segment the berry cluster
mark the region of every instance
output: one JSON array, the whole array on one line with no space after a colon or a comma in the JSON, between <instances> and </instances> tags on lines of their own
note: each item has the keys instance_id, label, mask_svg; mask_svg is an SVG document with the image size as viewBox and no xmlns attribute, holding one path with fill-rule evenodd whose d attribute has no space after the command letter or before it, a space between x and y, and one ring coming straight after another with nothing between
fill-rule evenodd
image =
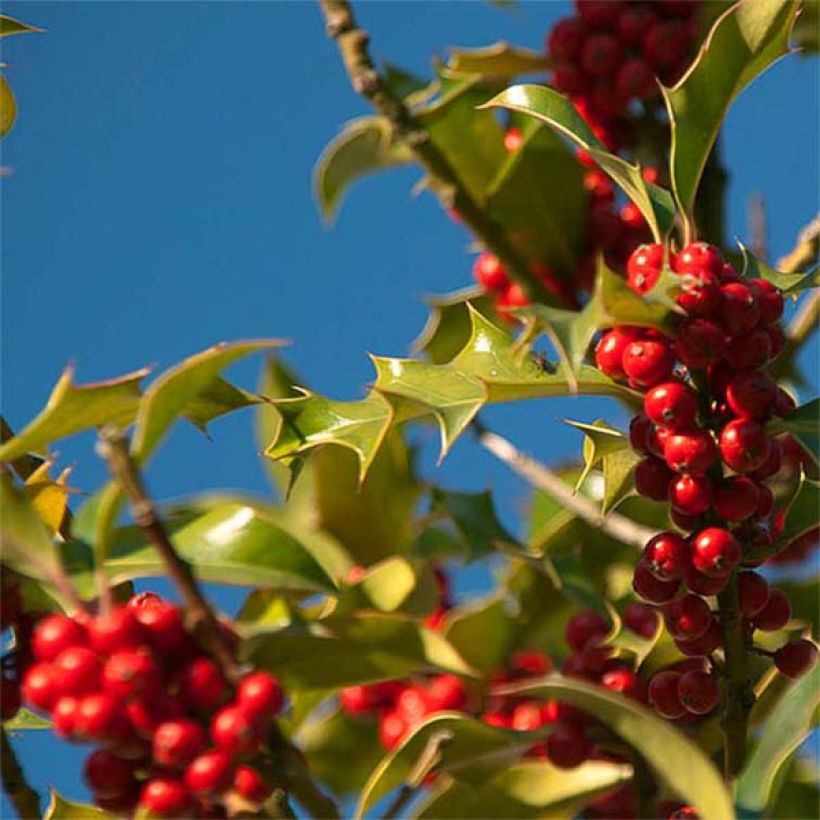
<instances>
[{"instance_id":1,"label":"berry cluster","mask_svg":"<svg viewBox=\"0 0 820 820\"><path fill-rule=\"evenodd\" d=\"M774 511L774 497L769 484L782 468L783 443L765 433L764 422L774 416L786 416L794 410L794 402L762 369L783 349L783 335L777 324L783 312L783 295L764 279L743 280L714 246L697 241L671 256L671 270L681 276L681 291L676 300L686 314L672 340L652 329L620 325L608 331L596 346L596 362L603 372L644 392L644 411L631 419L630 444L643 458L636 469L635 484L639 494L669 504L672 521L683 533L663 532L649 540L634 573L634 589L643 600L661 606L666 627L682 653L697 658L710 656L723 645L720 617L705 599L720 593L735 577L745 626L750 640L755 629L774 631L783 628L791 616L788 598L750 568L761 565L783 525L783 515ZM718 685L712 674L697 669L683 674L673 671L660 673L649 685L649 698L662 715L671 718L709 713L719 701ZM664 267L664 247L644 244L633 253L627 263L627 282L634 291L644 294L656 284ZM777 667L790 678L800 675L815 661L815 644L801 639L785 645L773 655Z\"/></svg>"},{"instance_id":2,"label":"berry cluster","mask_svg":"<svg viewBox=\"0 0 820 820\"><path fill-rule=\"evenodd\" d=\"M283 692L275 677L262 671L247 673L233 693L217 665L202 652L184 627L180 610L152 593L141 593L106 614L50 615L37 622L31 642L33 660L22 679L23 699L29 706L50 715L55 733L68 741L91 743L98 747L85 759L84 776L98 806L112 812L130 812L137 806L160 817L225 817L225 802L236 801L247 807L259 806L273 790L250 761L263 745L268 727L283 706Z\"/></svg>"}]
</instances>

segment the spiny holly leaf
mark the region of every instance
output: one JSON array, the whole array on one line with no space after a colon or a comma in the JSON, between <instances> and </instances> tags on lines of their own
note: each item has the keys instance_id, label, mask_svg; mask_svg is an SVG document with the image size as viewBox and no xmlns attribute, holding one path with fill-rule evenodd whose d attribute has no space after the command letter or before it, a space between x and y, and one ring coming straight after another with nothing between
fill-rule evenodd
<instances>
[{"instance_id":1,"label":"spiny holly leaf","mask_svg":"<svg viewBox=\"0 0 820 820\"><path fill-rule=\"evenodd\" d=\"M601 511L604 515L612 510L629 495L633 487L633 475L637 464L641 461L641 457L629 448L608 454L603 458L604 494Z\"/></svg>"},{"instance_id":2,"label":"spiny holly leaf","mask_svg":"<svg viewBox=\"0 0 820 820\"><path fill-rule=\"evenodd\" d=\"M36 469L26 480L23 492L25 498L45 525L52 536L58 531L63 521L68 501L69 490L65 483L72 471L70 467L62 472L55 482L49 476L50 462L45 462Z\"/></svg>"},{"instance_id":3,"label":"spiny holly leaf","mask_svg":"<svg viewBox=\"0 0 820 820\"><path fill-rule=\"evenodd\" d=\"M332 221L347 190L353 182L365 175L388 168L404 165L413 162L413 154L406 146L393 140L390 125L386 118L378 116L367 116L353 121L346 125L341 134L326 147L317 162L314 174L315 195L323 218L328 223Z\"/></svg>"},{"instance_id":4,"label":"spiny holly leaf","mask_svg":"<svg viewBox=\"0 0 820 820\"><path fill-rule=\"evenodd\" d=\"M242 656L256 666L274 671L288 688L306 690L324 689L405 677L416 672L433 669L464 675L475 675L474 671L442 635L400 615L358 613L354 616L329 617L315 623L291 625L287 628L269 632L261 631L250 634L243 644Z\"/></svg>"},{"instance_id":5,"label":"spiny holly leaf","mask_svg":"<svg viewBox=\"0 0 820 820\"><path fill-rule=\"evenodd\" d=\"M207 426L209 422L223 415L245 407L263 402L262 398L232 384L218 375L213 381L209 384L186 405L183 414L193 424L207 436Z\"/></svg>"},{"instance_id":6,"label":"spiny holly leaf","mask_svg":"<svg viewBox=\"0 0 820 820\"><path fill-rule=\"evenodd\" d=\"M52 725L50 721L32 712L25 708L20 708L12 719L3 722L3 729L10 732L51 729Z\"/></svg>"},{"instance_id":7,"label":"spiny holly leaf","mask_svg":"<svg viewBox=\"0 0 820 820\"><path fill-rule=\"evenodd\" d=\"M516 626L502 599L498 597L493 597L487 600L471 602L451 610L448 616L445 634L448 640L468 663L486 675L490 674L504 662L515 640Z\"/></svg>"},{"instance_id":8,"label":"spiny holly leaf","mask_svg":"<svg viewBox=\"0 0 820 820\"><path fill-rule=\"evenodd\" d=\"M576 484L576 493L585 482L591 470L598 466L606 456L626 449L630 446L624 434L614 428L601 418L590 424L564 419L565 423L580 430L584 433L583 453L584 457L584 468L580 475Z\"/></svg>"},{"instance_id":9,"label":"spiny holly leaf","mask_svg":"<svg viewBox=\"0 0 820 820\"><path fill-rule=\"evenodd\" d=\"M76 803L63 799L55 790L51 790L50 801L43 820L110 820L111 815L93 805Z\"/></svg>"},{"instance_id":10,"label":"spiny holly leaf","mask_svg":"<svg viewBox=\"0 0 820 820\"><path fill-rule=\"evenodd\" d=\"M36 32L41 32L44 30L37 27L23 22L4 14L0 14L0 38L16 34Z\"/></svg>"},{"instance_id":11,"label":"spiny holly leaf","mask_svg":"<svg viewBox=\"0 0 820 820\"><path fill-rule=\"evenodd\" d=\"M670 192L644 180L640 168L608 152L568 98L545 86L524 84L510 87L486 103L484 107L499 107L531 115L548 124L584 149L627 195L637 206L646 219L656 241L660 242L671 229L675 214L674 204Z\"/></svg>"},{"instance_id":12,"label":"spiny holly leaf","mask_svg":"<svg viewBox=\"0 0 820 820\"><path fill-rule=\"evenodd\" d=\"M455 73L502 77L513 77L518 75L545 71L549 66L549 60L542 53L514 46L504 41L501 41L488 46L470 49L451 49L448 68Z\"/></svg>"},{"instance_id":13,"label":"spiny holly leaf","mask_svg":"<svg viewBox=\"0 0 820 820\"><path fill-rule=\"evenodd\" d=\"M4 137L9 133L13 126L17 116L17 105L15 96L8 82L4 76L0 73L0 139Z\"/></svg>"},{"instance_id":14,"label":"spiny holly leaf","mask_svg":"<svg viewBox=\"0 0 820 820\"><path fill-rule=\"evenodd\" d=\"M378 378L366 399L350 402L339 402L311 393L295 399L284 399L275 403L283 418L282 425L266 451L266 455L292 463L294 459L319 446L335 444L354 450L360 460L360 476L363 480L391 425L432 415L440 427L442 457L484 404L568 394L570 390L564 370L539 365L522 350L511 337L469 306L472 329L469 341L458 355L447 364L437 365L414 360L373 357ZM584 394L609 395L630 399L636 394L624 385L617 384L592 367L582 367L577 377L577 391Z\"/></svg>"},{"instance_id":15,"label":"spiny holly leaf","mask_svg":"<svg viewBox=\"0 0 820 820\"><path fill-rule=\"evenodd\" d=\"M469 717L447 713L432 716L422 723L392 752L385 757L372 773L361 794L354 817L361 818L385 796L404 782L427 747L431 737L438 733L445 735L448 741L440 749L440 761L435 771L448 773L458 780L477 786L486 780L489 772L494 772L505 762L519 757L533 742L532 734L508 731L489 726Z\"/></svg>"},{"instance_id":16,"label":"spiny holly leaf","mask_svg":"<svg viewBox=\"0 0 820 820\"><path fill-rule=\"evenodd\" d=\"M750 279L761 278L770 282L782 291L785 296L791 295L795 296L802 291L820 286L817 270L805 273L787 273L778 271L770 267L763 261L754 256L742 243L738 242L744 259L745 268L744 273L745 277Z\"/></svg>"},{"instance_id":17,"label":"spiny holly leaf","mask_svg":"<svg viewBox=\"0 0 820 820\"><path fill-rule=\"evenodd\" d=\"M731 799L718 772L711 761L686 735L658 717L655 713L628 698L606 691L599 687L576 679L570 679L554 674L537 681L503 687L499 693L530 695L565 701L582 709L600 720L639 752L662 782L686 802L694 807L701 816L716 820L731 820L735 817Z\"/></svg>"},{"instance_id":18,"label":"spiny holly leaf","mask_svg":"<svg viewBox=\"0 0 820 820\"><path fill-rule=\"evenodd\" d=\"M743 814L763 811L768 805L778 772L809 734L815 712L820 702L820 666L816 665L792 685L774 709L755 748L738 780L736 790L736 803Z\"/></svg>"},{"instance_id":19,"label":"spiny holly leaf","mask_svg":"<svg viewBox=\"0 0 820 820\"><path fill-rule=\"evenodd\" d=\"M788 416L767 426L767 430L772 433L788 432L796 439L806 453L818 464L820 456L820 399L815 399L797 408L797 409Z\"/></svg>"},{"instance_id":20,"label":"spiny holly leaf","mask_svg":"<svg viewBox=\"0 0 820 820\"><path fill-rule=\"evenodd\" d=\"M424 90L428 85L428 81L403 68L391 63L382 63L383 75L384 82L394 95L402 98L406 98L415 93Z\"/></svg>"},{"instance_id":21,"label":"spiny holly leaf","mask_svg":"<svg viewBox=\"0 0 820 820\"><path fill-rule=\"evenodd\" d=\"M810 1L803 3L793 31L793 39L800 55L805 56L810 56L817 53L820 48L820 4Z\"/></svg>"},{"instance_id":22,"label":"spiny holly leaf","mask_svg":"<svg viewBox=\"0 0 820 820\"><path fill-rule=\"evenodd\" d=\"M73 381L74 369L68 366L55 386L43 411L13 438L0 446L0 461L9 462L29 452L39 452L49 444L71 435L109 423L125 426L131 423L135 416L140 399L140 382L148 373L149 369L143 369L116 379L84 385L75 385Z\"/></svg>"},{"instance_id":23,"label":"spiny holly leaf","mask_svg":"<svg viewBox=\"0 0 820 820\"><path fill-rule=\"evenodd\" d=\"M817 515L820 505L820 483L813 481L802 474L797 491L791 500L786 510L783 530L777 540L776 546L783 549L798 538L818 526Z\"/></svg>"},{"instance_id":24,"label":"spiny holly leaf","mask_svg":"<svg viewBox=\"0 0 820 820\"><path fill-rule=\"evenodd\" d=\"M702 173L728 108L744 88L789 50L788 41L799 6L797 0L740 0L716 21L695 61L687 72L674 87L662 89L671 122L672 139L670 161L670 174L673 190L681 211L690 219Z\"/></svg>"}]
</instances>

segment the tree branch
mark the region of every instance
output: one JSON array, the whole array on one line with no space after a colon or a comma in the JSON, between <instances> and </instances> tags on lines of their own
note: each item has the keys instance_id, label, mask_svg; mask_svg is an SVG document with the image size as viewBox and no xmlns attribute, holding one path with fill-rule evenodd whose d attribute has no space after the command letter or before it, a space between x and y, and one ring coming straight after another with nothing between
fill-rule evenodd
<instances>
[{"instance_id":1,"label":"tree branch","mask_svg":"<svg viewBox=\"0 0 820 820\"><path fill-rule=\"evenodd\" d=\"M816 261L820 244L820 215L801 230L794 248L777 262L777 270L787 273L798 272Z\"/></svg>"},{"instance_id":2,"label":"tree branch","mask_svg":"<svg viewBox=\"0 0 820 820\"><path fill-rule=\"evenodd\" d=\"M0 757L3 788L21 820L28 820L41 817L40 799L39 795L26 780L25 775L20 765L6 731L3 727L0 739Z\"/></svg>"},{"instance_id":3,"label":"tree branch","mask_svg":"<svg viewBox=\"0 0 820 820\"><path fill-rule=\"evenodd\" d=\"M349 0L319 0L328 35L336 41L346 70L354 90L366 98L377 112L391 123L394 137L408 148L430 176L432 186L447 207L451 207L487 248L500 259L508 275L520 285L529 298L550 305L559 306L555 298L536 277L527 261L510 242L503 228L488 216L471 195L446 157L433 142L426 131L403 102L393 94L376 68L368 52L369 35L357 26Z\"/></svg>"},{"instance_id":4,"label":"tree branch","mask_svg":"<svg viewBox=\"0 0 820 820\"><path fill-rule=\"evenodd\" d=\"M602 516L597 504L579 493L574 493L563 479L543 464L517 450L511 442L495 433L479 427L476 431L478 439L482 446L535 487L548 494L592 527L618 540L642 549L648 540L655 535L656 531L634 522L624 516L614 512Z\"/></svg>"}]
</instances>

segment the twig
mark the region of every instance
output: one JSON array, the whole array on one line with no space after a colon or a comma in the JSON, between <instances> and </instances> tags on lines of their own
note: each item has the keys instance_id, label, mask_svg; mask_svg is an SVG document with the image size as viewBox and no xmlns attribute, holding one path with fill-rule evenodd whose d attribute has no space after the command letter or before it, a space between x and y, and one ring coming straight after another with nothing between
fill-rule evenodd
<instances>
[{"instance_id":1,"label":"twig","mask_svg":"<svg viewBox=\"0 0 820 820\"><path fill-rule=\"evenodd\" d=\"M750 243L750 247L755 257L764 261L768 260L767 223L764 199L759 193L755 193L750 198L747 205L747 209Z\"/></svg>"},{"instance_id":2,"label":"twig","mask_svg":"<svg viewBox=\"0 0 820 820\"><path fill-rule=\"evenodd\" d=\"M185 605L186 628L217 662L228 680L235 684L242 674L233 652L224 635L212 607L202 594L189 565L179 557L169 538L152 502L146 493L139 473L129 451L126 437L120 429L107 424L99 433L99 451L106 460L113 479L117 482L131 505L134 520L157 550L165 565L167 573L179 590Z\"/></svg>"},{"instance_id":3,"label":"twig","mask_svg":"<svg viewBox=\"0 0 820 820\"><path fill-rule=\"evenodd\" d=\"M563 479L543 464L517 450L513 444L506 439L492 432L477 426L476 430L479 442L491 453L538 489L542 490L591 526L622 542L642 549L648 540L655 535L656 531L634 522L626 517L614 512L602 516L597 504L579 493L574 493Z\"/></svg>"},{"instance_id":4,"label":"twig","mask_svg":"<svg viewBox=\"0 0 820 820\"><path fill-rule=\"evenodd\" d=\"M431 186L448 207L452 208L487 248L499 258L510 277L516 281L530 298L554 306L560 305L535 275L526 260L510 242L503 228L486 214L470 194L447 158L434 143L426 131L403 102L393 94L376 68L368 52L369 35L357 26L349 0L319 0L328 35L336 41L346 70L354 90L366 98L377 112L386 118L392 126L394 138L405 145L429 174Z\"/></svg>"},{"instance_id":5,"label":"twig","mask_svg":"<svg viewBox=\"0 0 820 820\"><path fill-rule=\"evenodd\" d=\"M0 740L0 759L2 771L2 780L3 788L19 817L25 820L41 817L40 800L39 795L27 781L4 727Z\"/></svg>"},{"instance_id":6,"label":"twig","mask_svg":"<svg viewBox=\"0 0 820 820\"><path fill-rule=\"evenodd\" d=\"M814 290L805 298L789 324L786 335L790 346L799 347L817 327L820 314L820 291Z\"/></svg>"},{"instance_id":7,"label":"twig","mask_svg":"<svg viewBox=\"0 0 820 820\"><path fill-rule=\"evenodd\" d=\"M787 273L792 273L800 271L813 263L817 258L820 245L820 214L800 231L794 248L777 262L777 270Z\"/></svg>"}]
</instances>

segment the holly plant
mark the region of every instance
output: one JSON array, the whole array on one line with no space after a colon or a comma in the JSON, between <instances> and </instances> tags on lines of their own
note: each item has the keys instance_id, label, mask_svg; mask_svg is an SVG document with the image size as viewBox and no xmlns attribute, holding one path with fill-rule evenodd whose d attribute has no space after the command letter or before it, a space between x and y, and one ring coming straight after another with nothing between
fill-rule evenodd
<instances>
[{"instance_id":1,"label":"holly plant","mask_svg":"<svg viewBox=\"0 0 820 820\"><path fill-rule=\"evenodd\" d=\"M780 0L700 3L696 0L581 0L548 32L543 54L503 43L451 51L427 79L374 63L347 0L319 0L324 21L354 88L372 104L373 114L348 122L318 160L314 182L322 216L331 222L350 187L363 175L413 163L423 171L422 187L472 236L474 286L430 300L430 318L410 357L373 356L374 379L363 398L344 402L313 392L280 356L275 338L216 345L151 378L147 370L83 385L66 369L39 414L16 432L2 424L3 785L21 817L196 817L659 818L813 817L818 809L815 761L805 754L820 695L816 642L818 586L810 571L818 542L818 405L799 363L817 321L817 221L802 233L794 252L776 264L723 236L725 165L719 146L721 125L733 100L761 73L800 44L815 49L817 4ZM266 502L222 492L161 504L150 497L142 472L173 426L185 419L204 431L216 417L250 409L275 493ZM633 414L627 431L599 418L567 421L584 439L577 461L553 467L538 462L482 422L486 404L579 394L607 397ZM409 430L420 423L438 429L441 458L462 433L532 485L532 503L515 536L499 521L493 496L445 489L419 473ZM72 802L83 795L37 794L13 752L36 729L74 745L93 806ZM74 490L53 452L59 440L94 429L111 479L70 510ZM494 589L483 597L455 597L450 580L468 565L494 558ZM233 619L214 609L204 583L238 585L247 596ZM221 371L243 357L265 356L258 386L233 385ZM157 575L172 579L179 604L150 590ZM14 123L14 97L3 79L3 132ZM3 16L2 36L38 30Z\"/></svg>"}]
</instances>

